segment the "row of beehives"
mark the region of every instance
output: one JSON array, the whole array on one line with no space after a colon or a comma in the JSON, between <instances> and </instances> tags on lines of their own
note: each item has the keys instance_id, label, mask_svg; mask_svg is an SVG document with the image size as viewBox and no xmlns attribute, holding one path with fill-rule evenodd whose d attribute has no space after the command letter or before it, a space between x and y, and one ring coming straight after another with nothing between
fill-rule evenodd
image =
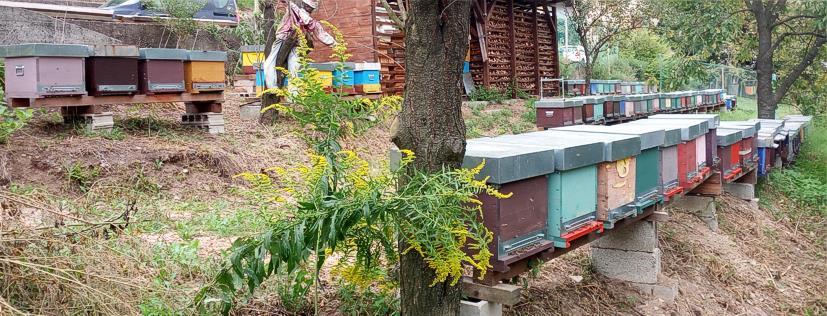
<instances>
[{"instance_id":1,"label":"row of beehives","mask_svg":"<svg viewBox=\"0 0 827 316\"><path fill-rule=\"evenodd\" d=\"M140 48L123 45L103 45L95 46L56 44L19 44L0 47L0 57L5 57L5 87L7 98L40 98L62 96L95 95L93 96L174 93L197 93L215 91L223 91L225 87L225 70L226 53L221 51L191 51L180 49Z\"/></svg>"},{"instance_id":2,"label":"row of beehives","mask_svg":"<svg viewBox=\"0 0 827 316\"><path fill-rule=\"evenodd\" d=\"M365 62L346 62L342 63L332 62L327 62L323 63L310 63L309 66L317 70L318 77L326 89L343 94L372 94L381 93L380 74L381 67L379 63ZM256 90L256 95L259 96L264 89L264 74L261 66L264 60L264 54L263 45L246 45L241 47L242 65L242 73L256 76L255 84ZM283 84L287 85L288 82L286 78Z\"/></svg>"},{"instance_id":3,"label":"row of beehives","mask_svg":"<svg viewBox=\"0 0 827 316\"><path fill-rule=\"evenodd\" d=\"M572 80L564 80L563 83L566 94L578 96L585 95L628 94L637 94L654 93L658 89L647 85L643 82L627 82L619 80L600 80L596 79L590 80L589 84L587 85L585 80L579 79L574 79Z\"/></svg>"},{"instance_id":4,"label":"row of beehives","mask_svg":"<svg viewBox=\"0 0 827 316\"><path fill-rule=\"evenodd\" d=\"M708 106L714 106L726 104L728 108L735 108L735 98L726 100L722 89L709 89L698 91L684 91L664 93L624 95L601 95L546 99L535 101L536 123L539 128L549 128L589 123L596 123L607 120L626 118L635 118L661 112L670 112Z\"/></svg>"},{"instance_id":5,"label":"row of beehives","mask_svg":"<svg viewBox=\"0 0 827 316\"><path fill-rule=\"evenodd\" d=\"M506 199L497 199L482 192L479 198L482 202L484 224L495 234L490 248L494 256L491 263L496 271L507 271L510 264L554 247L567 249L572 241L590 234L613 228L616 222L628 217L641 215L649 206L670 201L676 196L689 192L712 175L719 173L724 182L733 181L756 168L761 176L779 159L789 163L795 157L811 118L802 116L792 116L782 120L755 120L736 122L720 122L717 114L659 114L646 119L611 126L579 125L522 134L468 140L463 167L474 167L484 160L485 166L480 174L505 193L512 192L513 196Z\"/></svg>"}]
</instances>

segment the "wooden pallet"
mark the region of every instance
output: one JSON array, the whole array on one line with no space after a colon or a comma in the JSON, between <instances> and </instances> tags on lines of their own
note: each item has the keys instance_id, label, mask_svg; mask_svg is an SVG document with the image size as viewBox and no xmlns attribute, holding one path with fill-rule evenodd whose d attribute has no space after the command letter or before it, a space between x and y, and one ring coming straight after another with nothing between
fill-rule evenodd
<instances>
[{"instance_id":1,"label":"wooden pallet","mask_svg":"<svg viewBox=\"0 0 827 316\"><path fill-rule=\"evenodd\" d=\"M101 105L124 104L157 103L185 102L202 103L208 102L213 103L222 103L224 99L223 92L210 92L194 94L187 93L173 94L132 95L94 96L80 96L52 97L32 99L26 98L9 98L7 103L14 107L62 107L85 106Z\"/></svg>"}]
</instances>

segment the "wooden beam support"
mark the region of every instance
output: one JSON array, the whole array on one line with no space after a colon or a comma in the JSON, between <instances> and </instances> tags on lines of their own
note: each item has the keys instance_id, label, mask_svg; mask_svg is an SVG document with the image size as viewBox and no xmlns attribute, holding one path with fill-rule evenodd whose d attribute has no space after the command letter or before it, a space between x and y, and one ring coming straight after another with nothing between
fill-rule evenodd
<instances>
[{"instance_id":1,"label":"wooden beam support","mask_svg":"<svg viewBox=\"0 0 827 316\"><path fill-rule=\"evenodd\" d=\"M223 92L211 92L207 93L189 94L191 93L172 94L132 95L94 96L56 97L34 99L12 99L11 103L17 106L25 104L30 107L52 107L75 106L101 105L118 104L153 103L190 102L201 102L208 101L220 103L224 101Z\"/></svg>"},{"instance_id":2,"label":"wooden beam support","mask_svg":"<svg viewBox=\"0 0 827 316\"><path fill-rule=\"evenodd\" d=\"M478 283L474 283L472 278L468 277L463 277L462 284L463 296L496 303L512 306L518 304L521 299L521 287L515 285L502 283L494 285L486 285Z\"/></svg>"},{"instance_id":3,"label":"wooden beam support","mask_svg":"<svg viewBox=\"0 0 827 316\"><path fill-rule=\"evenodd\" d=\"M723 181L722 176L720 172L713 172L707 179L690 191L690 194L697 195L717 196L723 194Z\"/></svg>"}]
</instances>

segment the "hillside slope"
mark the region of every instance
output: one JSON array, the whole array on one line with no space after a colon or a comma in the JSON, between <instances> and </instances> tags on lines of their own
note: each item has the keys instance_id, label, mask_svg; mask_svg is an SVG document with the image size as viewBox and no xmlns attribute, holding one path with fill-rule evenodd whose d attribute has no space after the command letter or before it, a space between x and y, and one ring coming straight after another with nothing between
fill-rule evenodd
<instances>
[{"instance_id":1,"label":"hillside slope","mask_svg":"<svg viewBox=\"0 0 827 316\"><path fill-rule=\"evenodd\" d=\"M194 291L207 281L221 260L221 254L236 237L247 236L265 228L273 214L261 214L239 189L244 185L232 177L239 172L277 166L289 166L305 161L305 148L292 132L298 127L290 121L267 127L239 120L237 106L241 101L230 99L225 106L227 134L211 136L179 127L176 122L184 107L175 105L115 107L117 131L111 135L90 134L58 124L60 117L55 113L42 113L0 150L0 231L18 230L16 237L1 236L0 257L20 258L86 273L86 286L66 283L31 268L0 261L0 297L20 309L35 313L54 314L54 307L70 313L97 311L106 314L164 314L189 310ZM680 292L674 302L641 295L634 288L593 274L589 269L588 246L543 265L532 278L528 276L524 302L505 311L513 315L619 314L751 314L827 314L827 262L824 235L800 231L797 221L775 216L766 207L784 207L774 202L762 202L762 208L724 195L719 204L720 232L712 232L693 215L676 212L660 229L664 280L677 284ZM520 102L463 111L476 135L531 130L529 109ZM385 122L358 139L349 139L346 146L365 154L380 168L389 146L390 122ZM272 283L237 311L241 314L286 314L284 304L290 292ZM320 311L335 314L343 299L336 295L334 281L325 276ZM90 230L75 230L76 219L92 223L116 222L117 230L101 224ZM133 209L127 219L123 217L125 209Z\"/></svg>"}]
</instances>

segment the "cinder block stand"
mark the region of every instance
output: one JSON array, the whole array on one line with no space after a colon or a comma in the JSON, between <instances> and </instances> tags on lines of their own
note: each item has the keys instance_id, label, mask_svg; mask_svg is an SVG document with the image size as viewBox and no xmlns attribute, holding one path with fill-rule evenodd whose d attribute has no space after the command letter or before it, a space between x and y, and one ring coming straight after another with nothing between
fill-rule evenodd
<instances>
[{"instance_id":1,"label":"cinder block stand","mask_svg":"<svg viewBox=\"0 0 827 316\"><path fill-rule=\"evenodd\" d=\"M185 104L186 108L186 114L182 115L181 123L185 126L193 127L204 130L211 134L221 134L225 132L224 125L224 116L222 112L222 104L217 102L189 102Z\"/></svg>"},{"instance_id":2,"label":"cinder block stand","mask_svg":"<svg viewBox=\"0 0 827 316\"><path fill-rule=\"evenodd\" d=\"M592 242L591 247L592 266L596 272L607 277L629 282L648 284L654 284L658 282L658 276L661 270L661 256L658 244L656 222L642 220Z\"/></svg>"},{"instance_id":3,"label":"cinder block stand","mask_svg":"<svg viewBox=\"0 0 827 316\"><path fill-rule=\"evenodd\" d=\"M102 109L98 106L73 106L61 107L61 115L63 116L64 124L79 126L88 131L93 132L111 132L114 126L114 117L112 112L102 112Z\"/></svg>"},{"instance_id":4,"label":"cinder block stand","mask_svg":"<svg viewBox=\"0 0 827 316\"><path fill-rule=\"evenodd\" d=\"M502 316L502 304L486 301L468 301L462 300L460 308L460 316Z\"/></svg>"}]
</instances>

